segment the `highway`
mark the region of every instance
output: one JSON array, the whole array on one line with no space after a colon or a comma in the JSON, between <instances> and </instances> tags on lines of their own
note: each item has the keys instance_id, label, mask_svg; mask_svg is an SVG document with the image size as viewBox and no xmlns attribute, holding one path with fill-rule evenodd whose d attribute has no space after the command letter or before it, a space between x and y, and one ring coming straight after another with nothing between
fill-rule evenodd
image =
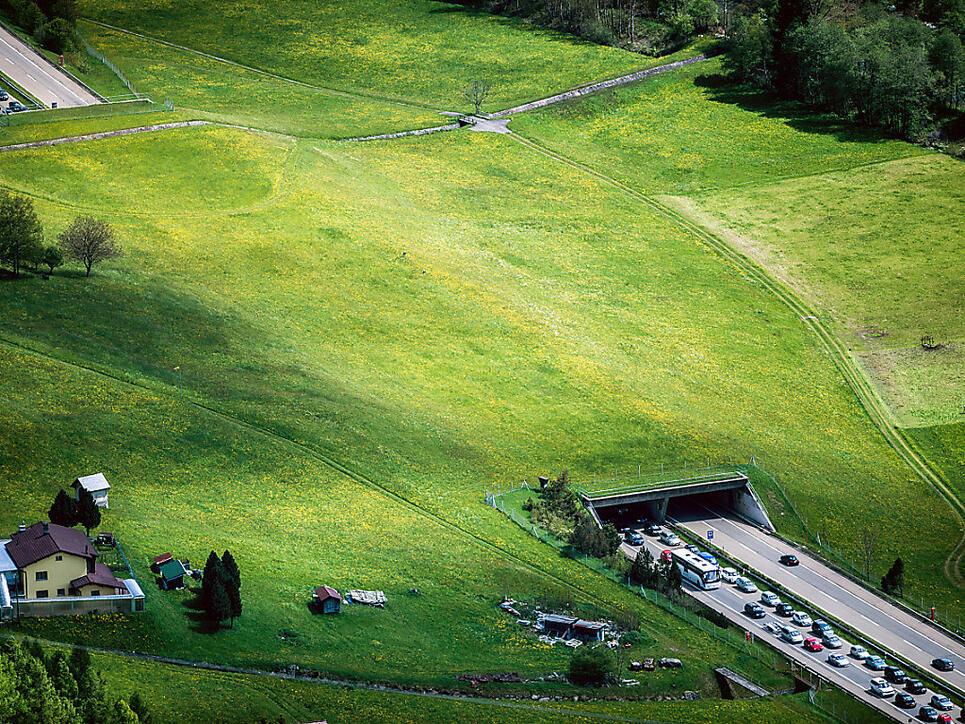
<instances>
[{"instance_id":1,"label":"highway","mask_svg":"<svg viewBox=\"0 0 965 724\"><path fill-rule=\"evenodd\" d=\"M827 664L828 649L821 652L809 652L800 645L792 645L778 636L764 630L764 625L770 622L783 626L791 624L790 619L777 616L772 608L764 607L768 614L762 619L753 619L744 614L744 605L749 602L760 602L760 593L746 594L739 591L733 585L722 582L719 589L706 591L698 590L684 583L684 588L687 593L708 606L722 613L739 626L780 651L791 659L859 698L867 704L894 720L903 723L917 721L918 709L929 701L934 692L930 690L923 694L915 696L916 704L914 709L900 709L892 703L893 699L881 699L870 691L870 679L883 674L869 669L856 659L848 658L849 664L841 669ZM657 560L666 546L656 539L643 534L646 546ZM837 651L847 654L853 642L845 633L836 631L842 641L842 647ZM634 558L639 548L625 543L620 548L630 559ZM805 637L809 636L807 629L797 628ZM816 611L810 610L812 618L820 618ZM956 706L956 711L950 712L954 716L962 716ZM896 686L896 691L904 691L903 687ZM794 606L799 610L807 607Z\"/></svg>"},{"instance_id":2,"label":"highway","mask_svg":"<svg viewBox=\"0 0 965 724\"><path fill-rule=\"evenodd\" d=\"M0 25L0 73L13 81L48 107L55 103L60 107L71 107L91 105L101 102L91 92L49 63L31 48L5 28Z\"/></svg>"},{"instance_id":3,"label":"highway","mask_svg":"<svg viewBox=\"0 0 965 724\"><path fill-rule=\"evenodd\" d=\"M917 666L934 678L961 692L965 692L965 646L937 628L892 604L815 559L736 517L723 512L702 507L676 513L674 522L705 541L707 530L714 530L713 544L732 558L743 563L749 569L760 573L779 584L780 588L809 603L842 622L851 629ZM950 658L956 666L952 672L941 672L931 667L931 661L938 657ZM792 552L800 561L800 566L788 567L779 564L779 556Z\"/></svg>"}]
</instances>

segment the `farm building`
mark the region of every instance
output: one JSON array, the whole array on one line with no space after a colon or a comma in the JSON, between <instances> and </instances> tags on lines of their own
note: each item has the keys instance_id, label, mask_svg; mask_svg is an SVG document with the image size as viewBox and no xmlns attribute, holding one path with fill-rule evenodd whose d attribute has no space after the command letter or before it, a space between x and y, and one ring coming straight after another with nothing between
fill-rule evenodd
<instances>
[{"instance_id":1,"label":"farm building","mask_svg":"<svg viewBox=\"0 0 965 724\"><path fill-rule=\"evenodd\" d=\"M102 473L97 473L92 475L77 478L72 484L75 491L75 497L79 500L81 488L86 489L93 497L95 502L99 507L108 508L108 493L110 485Z\"/></svg>"},{"instance_id":2,"label":"farm building","mask_svg":"<svg viewBox=\"0 0 965 724\"><path fill-rule=\"evenodd\" d=\"M326 585L315 588L314 595L314 601L321 614L339 614L342 598L338 591Z\"/></svg>"}]
</instances>

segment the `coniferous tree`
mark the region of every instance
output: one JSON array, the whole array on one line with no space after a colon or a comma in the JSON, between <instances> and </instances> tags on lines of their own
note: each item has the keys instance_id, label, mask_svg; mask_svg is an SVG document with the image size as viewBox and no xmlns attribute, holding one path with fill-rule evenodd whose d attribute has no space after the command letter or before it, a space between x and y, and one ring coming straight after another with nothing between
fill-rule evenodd
<instances>
[{"instance_id":1,"label":"coniferous tree","mask_svg":"<svg viewBox=\"0 0 965 724\"><path fill-rule=\"evenodd\" d=\"M232 580L235 586L240 590L241 582L240 572L235 560L229 550L225 550L221 558L221 562L225 573L228 578Z\"/></svg>"},{"instance_id":2,"label":"coniferous tree","mask_svg":"<svg viewBox=\"0 0 965 724\"><path fill-rule=\"evenodd\" d=\"M48 519L52 524L68 527L74 527L77 523L77 501L67 494L65 490L61 489L56 496L54 501L48 512Z\"/></svg>"},{"instance_id":3,"label":"coniferous tree","mask_svg":"<svg viewBox=\"0 0 965 724\"><path fill-rule=\"evenodd\" d=\"M904 565L902 560L899 556L892 566L882 578L881 583L882 590L886 593L899 596L903 595L904 569Z\"/></svg>"},{"instance_id":4,"label":"coniferous tree","mask_svg":"<svg viewBox=\"0 0 965 724\"><path fill-rule=\"evenodd\" d=\"M76 514L77 523L84 527L88 537L91 530L99 526L101 519L101 511L89 490L79 486L79 497L77 501Z\"/></svg>"}]
</instances>

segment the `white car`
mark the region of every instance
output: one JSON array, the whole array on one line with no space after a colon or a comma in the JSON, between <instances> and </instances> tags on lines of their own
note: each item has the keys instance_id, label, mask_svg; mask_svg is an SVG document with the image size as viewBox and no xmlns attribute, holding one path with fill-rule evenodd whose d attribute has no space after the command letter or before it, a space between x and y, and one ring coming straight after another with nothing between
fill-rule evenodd
<instances>
[{"instance_id":1,"label":"white car","mask_svg":"<svg viewBox=\"0 0 965 724\"><path fill-rule=\"evenodd\" d=\"M870 683L872 693L882 698L892 697L895 693L894 688L883 678L879 677L873 677Z\"/></svg>"},{"instance_id":2,"label":"white car","mask_svg":"<svg viewBox=\"0 0 965 724\"><path fill-rule=\"evenodd\" d=\"M763 630L769 633L776 635L780 635L782 631L781 626L775 622L770 621L763 624Z\"/></svg>"},{"instance_id":3,"label":"white car","mask_svg":"<svg viewBox=\"0 0 965 724\"><path fill-rule=\"evenodd\" d=\"M803 637L801 633L795 629L785 626L781 630L781 638L791 644L799 644L803 642Z\"/></svg>"},{"instance_id":4,"label":"white car","mask_svg":"<svg viewBox=\"0 0 965 724\"><path fill-rule=\"evenodd\" d=\"M735 583L738 577L738 572L733 567L728 567L721 569L720 576L723 581L727 583Z\"/></svg>"},{"instance_id":5,"label":"white car","mask_svg":"<svg viewBox=\"0 0 965 724\"><path fill-rule=\"evenodd\" d=\"M809 615L805 612L795 611L792 615L791 620L795 625L803 627L810 627L813 622Z\"/></svg>"},{"instance_id":6,"label":"white car","mask_svg":"<svg viewBox=\"0 0 965 724\"><path fill-rule=\"evenodd\" d=\"M773 592L768 591L762 593L760 599L762 604L772 607L776 607L781 601L779 597Z\"/></svg>"},{"instance_id":7,"label":"white car","mask_svg":"<svg viewBox=\"0 0 965 724\"><path fill-rule=\"evenodd\" d=\"M839 652L831 652L827 659L828 663L838 668L848 667L849 663L846 656Z\"/></svg>"},{"instance_id":8,"label":"white car","mask_svg":"<svg viewBox=\"0 0 965 724\"><path fill-rule=\"evenodd\" d=\"M868 658L870 655L864 647L857 645L853 645L850 650L849 655L854 658L862 661Z\"/></svg>"},{"instance_id":9,"label":"white car","mask_svg":"<svg viewBox=\"0 0 965 724\"><path fill-rule=\"evenodd\" d=\"M660 541L667 545L672 546L679 546L681 543L681 541L677 535L670 531L662 530L659 537Z\"/></svg>"},{"instance_id":10,"label":"white car","mask_svg":"<svg viewBox=\"0 0 965 724\"><path fill-rule=\"evenodd\" d=\"M757 592L756 586L750 579L743 577L736 578L735 584L738 590L745 593L753 593Z\"/></svg>"}]
</instances>

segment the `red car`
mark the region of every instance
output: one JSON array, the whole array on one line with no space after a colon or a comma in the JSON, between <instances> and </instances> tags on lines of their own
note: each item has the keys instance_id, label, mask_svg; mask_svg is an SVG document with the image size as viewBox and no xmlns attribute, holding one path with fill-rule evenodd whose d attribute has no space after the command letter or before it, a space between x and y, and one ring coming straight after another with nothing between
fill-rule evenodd
<instances>
[{"instance_id":1,"label":"red car","mask_svg":"<svg viewBox=\"0 0 965 724\"><path fill-rule=\"evenodd\" d=\"M824 647L818 639L813 637L809 637L804 639L803 645L805 649L814 652L818 652L822 651Z\"/></svg>"},{"instance_id":2,"label":"red car","mask_svg":"<svg viewBox=\"0 0 965 724\"><path fill-rule=\"evenodd\" d=\"M938 724L952 724L953 721L951 716L946 713L940 713L937 720Z\"/></svg>"},{"instance_id":3,"label":"red car","mask_svg":"<svg viewBox=\"0 0 965 724\"><path fill-rule=\"evenodd\" d=\"M669 563L672 559L671 550L663 550L660 556L661 561Z\"/></svg>"}]
</instances>

